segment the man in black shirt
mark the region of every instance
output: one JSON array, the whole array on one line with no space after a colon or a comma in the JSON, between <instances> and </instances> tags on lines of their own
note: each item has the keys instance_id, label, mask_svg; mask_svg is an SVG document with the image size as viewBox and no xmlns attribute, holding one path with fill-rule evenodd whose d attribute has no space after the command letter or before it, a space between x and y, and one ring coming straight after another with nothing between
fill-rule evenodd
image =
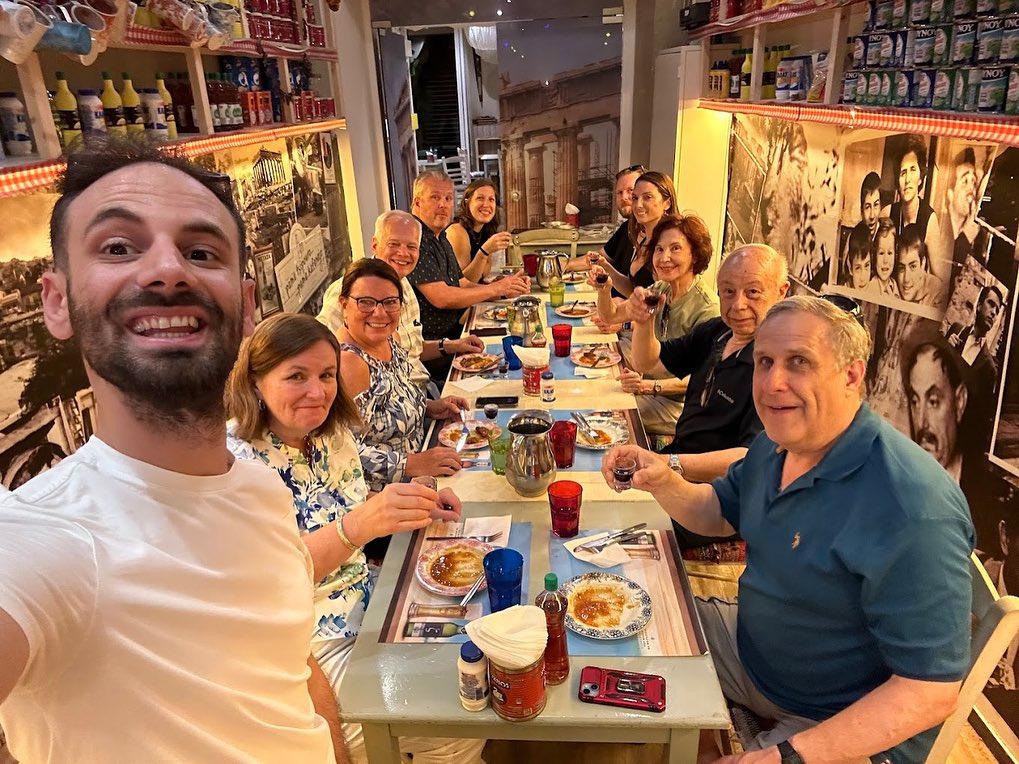
<instances>
[{"instance_id":1,"label":"man in black shirt","mask_svg":"<svg viewBox=\"0 0 1019 764\"><path fill-rule=\"evenodd\" d=\"M450 367L451 357L444 349L444 339L459 337L462 333L461 317L466 308L479 303L503 297L514 297L530 292L530 283L525 277L511 276L492 283L479 285L465 278L452 248L443 232L450 222L453 207L454 193L452 180L442 171L426 171L416 178L413 189L412 213L423 224L418 262L414 270L407 277L414 288L419 303L423 337L427 340L439 340L440 358L425 363L433 379L440 387Z\"/></svg>"},{"instance_id":2,"label":"man in black shirt","mask_svg":"<svg viewBox=\"0 0 1019 764\"><path fill-rule=\"evenodd\" d=\"M627 303L627 310L634 326L630 361L636 372L666 371L679 378L690 376L683 411L677 422L675 440L663 450L663 458L689 481L704 483L726 474L730 465L743 458L751 441L763 429L752 400L753 343L756 332L771 306L783 298L789 288L786 260L768 245L748 243L732 252L722 265L717 277L721 316L698 325L685 336L660 343L654 333L654 320L643 301L646 290L637 287ZM695 535L676 526L681 547L698 546L716 540Z\"/></svg>"}]
</instances>

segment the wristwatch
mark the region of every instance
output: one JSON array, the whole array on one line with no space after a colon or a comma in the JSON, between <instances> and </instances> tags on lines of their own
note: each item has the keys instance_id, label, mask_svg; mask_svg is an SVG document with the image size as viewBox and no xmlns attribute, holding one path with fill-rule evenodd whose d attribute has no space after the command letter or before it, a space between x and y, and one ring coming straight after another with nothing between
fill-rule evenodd
<instances>
[{"instance_id":1,"label":"wristwatch","mask_svg":"<svg viewBox=\"0 0 1019 764\"><path fill-rule=\"evenodd\" d=\"M656 381L653 384L652 390L652 394L657 395L661 393L661 387L660 383Z\"/></svg>"},{"instance_id":2,"label":"wristwatch","mask_svg":"<svg viewBox=\"0 0 1019 764\"><path fill-rule=\"evenodd\" d=\"M441 356L446 356L448 355L445 349L446 338L440 338L438 345L438 349Z\"/></svg>"},{"instance_id":3,"label":"wristwatch","mask_svg":"<svg viewBox=\"0 0 1019 764\"><path fill-rule=\"evenodd\" d=\"M777 745L780 755L782 764L806 764L800 755L788 740L784 740Z\"/></svg>"},{"instance_id":4,"label":"wristwatch","mask_svg":"<svg viewBox=\"0 0 1019 764\"><path fill-rule=\"evenodd\" d=\"M669 468L681 476L684 474L684 469L680 461L680 456L677 454L669 454L668 460Z\"/></svg>"}]
</instances>

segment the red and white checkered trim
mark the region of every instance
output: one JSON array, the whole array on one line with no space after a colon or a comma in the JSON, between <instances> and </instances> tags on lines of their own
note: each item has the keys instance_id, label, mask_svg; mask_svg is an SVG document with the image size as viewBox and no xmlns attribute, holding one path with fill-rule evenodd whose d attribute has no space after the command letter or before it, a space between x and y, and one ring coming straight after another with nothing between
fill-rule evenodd
<instances>
[{"instance_id":1,"label":"red and white checkered trim","mask_svg":"<svg viewBox=\"0 0 1019 764\"><path fill-rule=\"evenodd\" d=\"M701 99L698 105L702 108L732 113L745 113L781 119L839 125L857 129L873 129L891 132L908 132L992 142L1010 145L1019 145L1019 117L947 112L920 109L869 107L846 105L755 103Z\"/></svg>"},{"instance_id":2,"label":"red and white checkered trim","mask_svg":"<svg viewBox=\"0 0 1019 764\"><path fill-rule=\"evenodd\" d=\"M744 14L702 26L690 32L691 39L701 39L713 35L733 32L764 23L774 23L810 15L824 10L853 4L864 0L787 0L778 5L750 13Z\"/></svg>"},{"instance_id":3,"label":"red and white checkered trim","mask_svg":"<svg viewBox=\"0 0 1019 764\"><path fill-rule=\"evenodd\" d=\"M331 119L322 121L295 124L266 129L252 129L227 134L188 139L166 144L165 150L178 152L191 159L215 151L262 143L298 135L328 131L347 127L345 119ZM51 188L67 166L64 159L50 161L38 162L7 171L0 171L0 198Z\"/></svg>"}]
</instances>

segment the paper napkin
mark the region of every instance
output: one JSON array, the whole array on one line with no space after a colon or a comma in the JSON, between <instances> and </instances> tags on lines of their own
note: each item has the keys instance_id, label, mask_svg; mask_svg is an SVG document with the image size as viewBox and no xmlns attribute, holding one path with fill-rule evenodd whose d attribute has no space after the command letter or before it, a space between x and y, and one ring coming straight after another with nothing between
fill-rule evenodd
<instances>
[{"instance_id":1,"label":"paper napkin","mask_svg":"<svg viewBox=\"0 0 1019 764\"><path fill-rule=\"evenodd\" d=\"M630 557L620 544L611 544L601 551L596 553L589 551L575 551L576 547L605 537L610 534L606 532L563 542L563 546L578 560L596 565L603 568L609 568L629 561Z\"/></svg>"},{"instance_id":2,"label":"paper napkin","mask_svg":"<svg viewBox=\"0 0 1019 764\"><path fill-rule=\"evenodd\" d=\"M472 376L459 380L450 382L449 384L457 387L470 394L476 393L488 385L492 380L486 379L476 376Z\"/></svg>"},{"instance_id":3,"label":"paper napkin","mask_svg":"<svg viewBox=\"0 0 1019 764\"><path fill-rule=\"evenodd\" d=\"M608 378L609 374L609 369L593 369L580 366L576 366L574 369L575 376L582 376L588 379Z\"/></svg>"},{"instance_id":4,"label":"paper napkin","mask_svg":"<svg viewBox=\"0 0 1019 764\"><path fill-rule=\"evenodd\" d=\"M466 630L471 639L488 658L500 666L511 669L523 669L537 661L544 652L548 638L547 624L545 614L540 608L532 605L517 605L475 620L466 625Z\"/></svg>"}]
</instances>

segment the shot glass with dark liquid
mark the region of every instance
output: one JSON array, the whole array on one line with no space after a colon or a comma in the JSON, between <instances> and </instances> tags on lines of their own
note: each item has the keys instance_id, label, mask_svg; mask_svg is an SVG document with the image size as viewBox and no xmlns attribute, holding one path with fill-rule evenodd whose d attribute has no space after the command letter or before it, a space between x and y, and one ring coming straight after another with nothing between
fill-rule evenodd
<instances>
[{"instance_id":1,"label":"shot glass with dark liquid","mask_svg":"<svg viewBox=\"0 0 1019 764\"><path fill-rule=\"evenodd\" d=\"M596 274L595 281L598 285L606 285L609 279L608 275L604 273Z\"/></svg>"},{"instance_id":2,"label":"shot glass with dark liquid","mask_svg":"<svg viewBox=\"0 0 1019 764\"><path fill-rule=\"evenodd\" d=\"M588 263L591 265L595 265L599 262L600 254L596 252L592 252L587 255Z\"/></svg>"},{"instance_id":3,"label":"shot glass with dark liquid","mask_svg":"<svg viewBox=\"0 0 1019 764\"><path fill-rule=\"evenodd\" d=\"M654 313L661 299L659 294L652 292L647 292L644 297L643 300L647 308L649 313Z\"/></svg>"},{"instance_id":4,"label":"shot glass with dark liquid","mask_svg":"<svg viewBox=\"0 0 1019 764\"><path fill-rule=\"evenodd\" d=\"M494 403L489 403L484 405L483 410L485 416L488 420L493 421L497 418L499 411L499 406Z\"/></svg>"},{"instance_id":5,"label":"shot glass with dark liquid","mask_svg":"<svg viewBox=\"0 0 1019 764\"><path fill-rule=\"evenodd\" d=\"M629 490L632 486L632 478L636 470L637 466L636 460L630 457L620 457L615 462L613 469L614 488L618 491Z\"/></svg>"}]
</instances>

